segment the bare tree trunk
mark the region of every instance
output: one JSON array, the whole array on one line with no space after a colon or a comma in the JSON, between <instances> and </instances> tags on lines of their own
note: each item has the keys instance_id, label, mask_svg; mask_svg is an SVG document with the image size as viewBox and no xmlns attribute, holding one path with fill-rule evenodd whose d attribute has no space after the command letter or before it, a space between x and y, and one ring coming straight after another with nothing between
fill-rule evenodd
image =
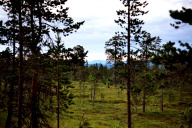
<instances>
[{"instance_id":1,"label":"bare tree trunk","mask_svg":"<svg viewBox=\"0 0 192 128\"><path fill-rule=\"evenodd\" d=\"M114 74L114 84L116 88L116 73L117 64L116 60L117 62L116 57L116 43L115 46L115 61Z\"/></svg>"},{"instance_id":2,"label":"bare tree trunk","mask_svg":"<svg viewBox=\"0 0 192 128\"><path fill-rule=\"evenodd\" d=\"M60 108L59 110L60 104L59 92L60 86L60 77L59 79L60 76L59 71L60 73L59 66L59 56L58 54L57 63L57 77L58 81L57 79L58 84L57 89L57 128L59 128L59 118L60 120L59 116L59 112ZM58 50L59 52L59 43L57 44Z\"/></svg>"},{"instance_id":3,"label":"bare tree trunk","mask_svg":"<svg viewBox=\"0 0 192 128\"><path fill-rule=\"evenodd\" d=\"M101 107L102 109L103 105L104 96L101 92Z\"/></svg>"},{"instance_id":4,"label":"bare tree trunk","mask_svg":"<svg viewBox=\"0 0 192 128\"><path fill-rule=\"evenodd\" d=\"M2 82L1 81L2 81L0 77L0 91L1 93L2 91ZM1 94L0 97L1 99Z\"/></svg>"},{"instance_id":5,"label":"bare tree trunk","mask_svg":"<svg viewBox=\"0 0 192 128\"><path fill-rule=\"evenodd\" d=\"M22 96L23 94L23 36L22 23L22 19L21 15L22 15L21 13L23 12L21 12L23 0L20 0L19 3L19 61L20 59L19 64L19 80L18 95L18 128L21 128L22 126L22 110L23 104L22 106L23 102Z\"/></svg>"},{"instance_id":6,"label":"bare tree trunk","mask_svg":"<svg viewBox=\"0 0 192 128\"><path fill-rule=\"evenodd\" d=\"M31 49L33 57L34 57L33 64L35 65L34 68L34 72L32 82L31 100L32 105L31 108L31 122L32 128L38 128L38 117L37 113L38 109L38 83L37 84L38 76L38 67L36 63L38 63L37 53L37 49L36 48L37 42L35 40L34 25L34 13L33 11L34 7L33 2L31 2L30 13L31 11L30 17L31 15L31 22L32 38L32 45Z\"/></svg>"},{"instance_id":7,"label":"bare tree trunk","mask_svg":"<svg viewBox=\"0 0 192 128\"><path fill-rule=\"evenodd\" d=\"M16 83L15 78L15 22L13 25L13 30L14 28L13 32L14 30L13 35L13 58L12 67L13 65L12 73L14 76L11 83L10 88L9 94L8 109L8 114L5 126L5 128L10 128L11 121L13 113L13 101L14 93L15 81Z\"/></svg>"},{"instance_id":8,"label":"bare tree trunk","mask_svg":"<svg viewBox=\"0 0 192 128\"><path fill-rule=\"evenodd\" d=\"M143 94L143 112L145 112L145 107L146 101L144 100L146 100L145 87L144 85Z\"/></svg>"},{"instance_id":9,"label":"bare tree trunk","mask_svg":"<svg viewBox=\"0 0 192 128\"><path fill-rule=\"evenodd\" d=\"M38 107L37 102L38 104L37 100L38 102L38 91L37 86L38 72L37 74L38 70L36 67L34 74L33 75L32 84L31 99L31 122L32 128L38 128L38 114L37 116Z\"/></svg>"},{"instance_id":10,"label":"bare tree trunk","mask_svg":"<svg viewBox=\"0 0 192 128\"><path fill-rule=\"evenodd\" d=\"M130 84L131 73L130 70L131 72L130 67L130 40L131 36L130 31L130 0L128 0L128 37L127 41L128 39L127 52L128 50L127 65L128 74L127 83L127 120L128 128L131 128L131 107L130 92L130 86L131 82Z\"/></svg>"},{"instance_id":11,"label":"bare tree trunk","mask_svg":"<svg viewBox=\"0 0 192 128\"><path fill-rule=\"evenodd\" d=\"M84 105L84 101L85 91L85 82L83 82L83 103Z\"/></svg>"},{"instance_id":12,"label":"bare tree trunk","mask_svg":"<svg viewBox=\"0 0 192 128\"><path fill-rule=\"evenodd\" d=\"M80 95L79 99L80 97L80 104L81 102L81 83L79 83Z\"/></svg>"},{"instance_id":13,"label":"bare tree trunk","mask_svg":"<svg viewBox=\"0 0 192 128\"><path fill-rule=\"evenodd\" d=\"M136 101L135 104L136 102L135 108L137 113L138 100L137 99L137 93L136 95Z\"/></svg>"},{"instance_id":14,"label":"bare tree trunk","mask_svg":"<svg viewBox=\"0 0 192 128\"><path fill-rule=\"evenodd\" d=\"M94 87L93 92L94 90L93 99L93 107L94 105L95 98L96 90L96 84L94 82Z\"/></svg>"},{"instance_id":15,"label":"bare tree trunk","mask_svg":"<svg viewBox=\"0 0 192 128\"><path fill-rule=\"evenodd\" d=\"M163 93L163 87L161 90L161 110L163 113L163 95L164 91Z\"/></svg>"},{"instance_id":16,"label":"bare tree trunk","mask_svg":"<svg viewBox=\"0 0 192 128\"><path fill-rule=\"evenodd\" d=\"M92 94L93 96L92 92L93 88L91 86L91 100L93 100L93 97Z\"/></svg>"}]
</instances>

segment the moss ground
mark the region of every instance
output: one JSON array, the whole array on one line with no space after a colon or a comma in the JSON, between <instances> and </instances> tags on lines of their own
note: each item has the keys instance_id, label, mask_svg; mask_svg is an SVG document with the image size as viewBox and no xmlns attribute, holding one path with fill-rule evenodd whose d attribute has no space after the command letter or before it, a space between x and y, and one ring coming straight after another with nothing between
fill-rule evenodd
<instances>
[{"instance_id":1,"label":"moss ground","mask_svg":"<svg viewBox=\"0 0 192 128\"><path fill-rule=\"evenodd\" d=\"M78 82L72 82L73 86L76 87L70 90L74 95L75 97L73 101L75 103L68 109L73 113L65 115L61 115L60 128L79 128L80 123L88 122L92 128L122 128L127 127L126 122L127 124L126 90L124 90L118 94L118 88L113 86L109 87L109 88L103 84L99 84L96 91L96 98L94 106L93 105L90 94L91 94L90 88L91 84L86 82L85 91L81 90L81 93L80 92ZM132 108L132 124L133 128L179 128L179 113L187 107L192 105L192 89L186 88L180 95L179 91L174 91L174 100L169 103L167 95L165 91L164 100L164 110L162 113L160 110L160 94L157 93L155 96L147 96L147 102L146 111L144 114L142 111L142 104L140 103L137 107L137 112L134 105ZM6 118L6 113L0 112L0 128L2 128ZM52 127L56 128L56 116L54 116L50 119L49 123ZM101 94L105 97L101 103ZM80 94L82 95L80 99Z\"/></svg>"}]
</instances>

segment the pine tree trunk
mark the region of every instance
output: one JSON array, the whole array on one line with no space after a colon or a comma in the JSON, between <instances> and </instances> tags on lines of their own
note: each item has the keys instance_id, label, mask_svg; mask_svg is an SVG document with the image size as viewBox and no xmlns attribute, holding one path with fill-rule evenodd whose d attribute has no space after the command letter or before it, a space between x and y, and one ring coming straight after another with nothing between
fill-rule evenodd
<instances>
[{"instance_id":1,"label":"pine tree trunk","mask_svg":"<svg viewBox=\"0 0 192 128\"><path fill-rule=\"evenodd\" d=\"M128 39L127 52L128 50L127 65L128 74L127 83L127 122L128 128L131 128L131 107L130 92L130 86L131 82L130 84L131 73L130 70L131 72L130 67L130 40L131 36L130 29L130 0L128 0L128 37L127 41Z\"/></svg>"},{"instance_id":2,"label":"pine tree trunk","mask_svg":"<svg viewBox=\"0 0 192 128\"><path fill-rule=\"evenodd\" d=\"M34 68L34 72L32 82L31 100L32 105L31 108L31 124L32 128L38 128L38 113L37 115L38 107L38 82L37 84L38 76L38 65L37 67L38 60L37 55L37 51L36 46L37 48L37 42L35 40L34 24L34 11L33 13L34 6L32 1L31 3L30 12L31 12L30 16L31 20L31 24L32 38L32 44L31 48L32 54L34 58L33 59L33 64L35 65Z\"/></svg>"},{"instance_id":3,"label":"pine tree trunk","mask_svg":"<svg viewBox=\"0 0 192 128\"><path fill-rule=\"evenodd\" d=\"M116 69L117 67L116 60L117 62L116 57L116 44L115 47L115 60L114 73L114 84L116 88Z\"/></svg>"},{"instance_id":4,"label":"pine tree trunk","mask_svg":"<svg viewBox=\"0 0 192 128\"><path fill-rule=\"evenodd\" d=\"M135 108L137 113L138 100L137 99L137 93L136 95L136 103Z\"/></svg>"},{"instance_id":5,"label":"pine tree trunk","mask_svg":"<svg viewBox=\"0 0 192 128\"><path fill-rule=\"evenodd\" d=\"M118 89L118 101L120 98L120 86Z\"/></svg>"},{"instance_id":6,"label":"pine tree trunk","mask_svg":"<svg viewBox=\"0 0 192 128\"><path fill-rule=\"evenodd\" d=\"M13 38L13 58L12 67L13 65L12 73L14 76L13 80L12 81L10 86L9 99L8 106L9 104L8 109L8 116L6 121L5 128L9 128L10 126L13 113L13 99L14 93L13 89L14 91L15 81L15 31L14 29ZM15 24L14 22L13 27L15 30Z\"/></svg>"},{"instance_id":7,"label":"pine tree trunk","mask_svg":"<svg viewBox=\"0 0 192 128\"><path fill-rule=\"evenodd\" d=\"M59 104L60 100L59 94L60 84L60 80L59 76L60 78L59 64L59 56L58 54L57 63L57 77L58 81L57 79L58 84L57 89L57 128L59 128L59 118L60 120L59 116L59 112L60 108L59 109L60 105L60 102ZM59 44L57 44L58 50L59 52Z\"/></svg>"},{"instance_id":8,"label":"pine tree trunk","mask_svg":"<svg viewBox=\"0 0 192 128\"><path fill-rule=\"evenodd\" d=\"M83 105L84 103L85 91L85 82L83 82Z\"/></svg>"},{"instance_id":9,"label":"pine tree trunk","mask_svg":"<svg viewBox=\"0 0 192 128\"><path fill-rule=\"evenodd\" d=\"M91 100L93 100L93 97L92 94L93 96L92 91L93 89L91 85Z\"/></svg>"},{"instance_id":10,"label":"pine tree trunk","mask_svg":"<svg viewBox=\"0 0 192 128\"><path fill-rule=\"evenodd\" d=\"M161 110L163 113L163 93L164 93L162 88L161 91Z\"/></svg>"},{"instance_id":11,"label":"pine tree trunk","mask_svg":"<svg viewBox=\"0 0 192 128\"><path fill-rule=\"evenodd\" d=\"M80 100L80 104L81 102L81 82L79 85L80 93L80 98L79 96Z\"/></svg>"},{"instance_id":12,"label":"pine tree trunk","mask_svg":"<svg viewBox=\"0 0 192 128\"><path fill-rule=\"evenodd\" d=\"M144 85L143 94L143 112L145 112L145 107L146 101L144 100L146 100L145 87Z\"/></svg>"},{"instance_id":13,"label":"pine tree trunk","mask_svg":"<svg viewBox=\"0 0 192 128\"><path fill-rule=\"evenodd\" d=\"M18 128L21 128L22 126L22 109L23 105L22 105L23 103L22 102L23 98L22 100L23 90L23 36L22 23L22 19L21 14L22 16L21 12L22 13L21 11L23 0L20 0L19 3L19 61L20 59L19 64L19 80L18 95Z\"/></svg>"},{"instance_id":14,"label":"pine tree trunk","mask_svg":"<svg viewBox=\"0 0 192 128\"><path fill-rule=\"evenodd\" d=\"M1 77L0 80L0 93L2 92L2 86ZM0 95L0 99L1 99L1 95Z\"/></svg>"},{"instance_id":15,"label":"pine tree trunk","mask_svg":"<svg viewBox=\"0 0 192 128\"><path fill-rule=\"evenodd\" d=\"M8 114L5 126L5 128L10 128L11 121L13 113L13 101L14 93L15 81L16 83L15 78L15 31L14 29L13 36L13 60L12 64L13 70L12 68L12 73L14 76L10 86L9 98L8 105ZM13 27L15 30L15 24L14 22Z\"/></svg>"},{"instance_id":16,"label":"pine tree trunk","mask_svg":"<svg viewBox=\"0 0 192 128\"><path fill-rule=\"evenodd\" d=\"M104 99L102 95L101 96L101 109L103 106L103 99Z\"/></svg>"},{"instance_id":17,"label":"pine tree trunk","mask_svg":"<svg viewBox=\"0 0 192 128\"><path fill-rule=\"evenodd\" d=\"M94 82L94 86L93 91L94 91L93 96L93 107L94 105L95 100L96 88L96 84Z\"/></svg>"},{"instance_id":18,"label":"pine tree trunk","mask_svg":"<svg viewBox=\"0 0 192 128\"><path fill-rule=\"evenodd\" d=\"M38 94L37 85L38 73L37 73L38 71L36 67L34 74L33 73L32 85L32 89L31 94L32 92L31 99L31 122L32 128L38 128L38 117L37 113L38 109L38 104L37 106L38 102L37 103L38 99Z\"/></svg>"}]
</instances>

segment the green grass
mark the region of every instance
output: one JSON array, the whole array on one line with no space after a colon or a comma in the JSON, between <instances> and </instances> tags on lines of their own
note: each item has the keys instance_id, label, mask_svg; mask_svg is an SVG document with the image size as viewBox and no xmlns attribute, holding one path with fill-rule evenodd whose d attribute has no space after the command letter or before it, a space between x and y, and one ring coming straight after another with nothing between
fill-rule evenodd
<instances>
[{"instance_id":1,"label":"green grass","mask_svg":"<svg viewBox=\"0 0 192 128\"><path fill-rule=\"evenodd\" d=\"M86 83L85 92L81 91L81 102L80 99L80 92L78 82L72 82L73 86L76 87L69 90L74 94L75 98L73 100L74 104L70 106L69 111L73 112L72 114L62 115L61 113L60 126L62 128L78 128L81 121L81 124L85 121L89 123L91 128L122 128L127 127L127 121L126 90L123 90L118 99L118 89L112 85L109 89L107 86L101 84L97 87L95 105L94 107L90 96L91 92L90 91L90 83ZM168 96L165 92L164 99L164 110L162 113L160 110L160 94L156 94L155 96L147 96L147 102L146 111L144 114L142 111L142 98L140 103L137 107L137 113L134 106L132 108L132 122L133 128L179 128L179 115L180 111L185 109L188 106L192 105L192 100L191 89L186 89L182 94L182 100L180 100L180 93L174 90L175 98L170 104L168 100ZM6 113L0 113L0 128L4 126L3 125L6 119ZM50 125L55 128L57 126L56 121L56 115L53 115L49 121ZM103 103L101 103L101 94L104 94L104 98ZM83 116L83 120L82 119Z\"/></svg>"}]
</instances>

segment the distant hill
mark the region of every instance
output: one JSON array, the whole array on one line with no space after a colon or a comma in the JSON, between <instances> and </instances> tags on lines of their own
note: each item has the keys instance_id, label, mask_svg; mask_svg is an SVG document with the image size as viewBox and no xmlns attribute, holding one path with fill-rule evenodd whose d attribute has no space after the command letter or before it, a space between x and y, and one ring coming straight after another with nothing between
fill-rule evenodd
<instances>
[{"instance_id":1,"label":"distant hill","mask_svg":"<svg viewBox=\"0 0 192 128\"><path fill-rule=\"evenodd\" d=\"M101 63L103 66L107 66L109 68L113 66L113 63L108 63L108 61L104 60L94 60L92 61L88 61L88 66L90 66L96 64L97 64L99 67Z\"/></svg>"},{"instance_id":2,"label":"distant hill","mask_svg":"<svg viewBox=\"0 0 192 128\"><path fill-rule=\"evenodd\" d=\"M88 64L92 65L93 64L97 64L95 63L105 65L107 64L107 61L105 60L95 60L91 61L88 61Z\"/></svg>"},{"instance_id":3,"label":"distant hill","mask_svg":"<svg viewBox=\"0 0 192 128\"><path fill-rule=\"evenodd\" d=\"M104 60L95 60L91 61L88 61L88 66L93 65L97 63L98 67L101 63L103 66L107 66L109 68L113 67L114 62L110 62L110 64L108 61ZM149 61L148 63L151 68L153 65L153 63ZM125 63L126 63L126 62L125 61Z\"/></svg>"}]
</instances>

